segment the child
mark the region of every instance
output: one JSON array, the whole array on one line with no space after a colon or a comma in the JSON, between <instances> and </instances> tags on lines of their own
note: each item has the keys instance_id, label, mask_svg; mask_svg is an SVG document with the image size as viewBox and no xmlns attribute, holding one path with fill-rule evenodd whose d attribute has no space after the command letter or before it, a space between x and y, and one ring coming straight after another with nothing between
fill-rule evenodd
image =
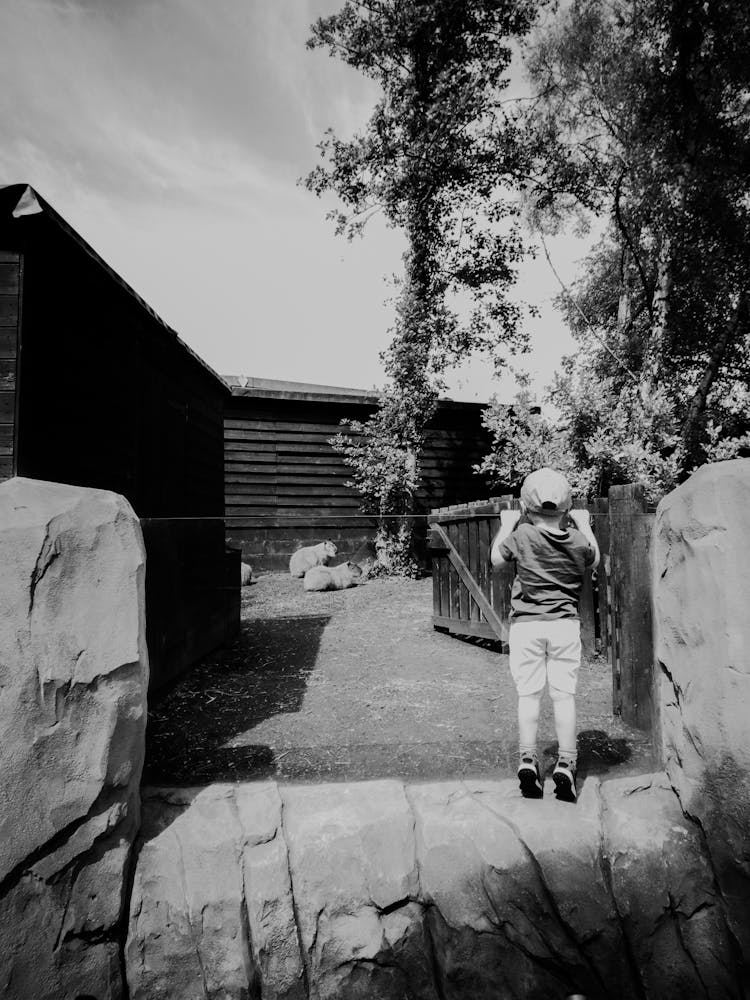
<instances>
[{"instance_id":1,"label":"child","mask_svg":"<svg viewBox=\"0 0 750 1000\"><path fill-rule=\"evenodd\" d=\"M548 683L560 753L552 775L558 800L576 802L576 771L577 763L575 694L581 649L578 604L585 568L598 566L599 551L587 511L571 510L571 490L565 477L554 470L543 467L527 476L521 488L521 511L501 511L501 527L491 547L491 562L494 567L505 561L515 561L516 573L512 589L509 640L511 673L517 689L520 760L518 776L523 797L541 797L543 790L536 747L541 694ZM561 521L568 513L576 528L560 528ZM527 517L519 524L522 511Z\"/></svg>"}]
</instances>

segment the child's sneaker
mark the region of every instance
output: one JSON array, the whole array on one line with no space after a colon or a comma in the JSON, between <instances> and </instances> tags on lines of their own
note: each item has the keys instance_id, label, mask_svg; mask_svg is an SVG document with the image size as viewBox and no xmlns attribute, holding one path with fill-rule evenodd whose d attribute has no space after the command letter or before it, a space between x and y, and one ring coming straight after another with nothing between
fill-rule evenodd
<instances>
[{"instance_id":1,"label":"child's sneaker","mask_svg":"<svg viewBox=\"0 0 750 1000\"><path fill-rule=\"evenodd\" d=\"M524 754L521 757L517 773L522 796L530 798L541 798L543 794L543 787L538 763L537 759L529 754Z\"/></svg>"},{"instance_id":2,"label":"child's sneaker","mask_svg":"<svg viewBox=\"0 0 750 1000\"><path fill-rule=\"evenodd\" d=\"M558 800L575 803L577 801L576 778L576 766L568 760L564 758L559 758L553 772L552 776L555 787L555 794Z\"/></svg>"}]
</instances>

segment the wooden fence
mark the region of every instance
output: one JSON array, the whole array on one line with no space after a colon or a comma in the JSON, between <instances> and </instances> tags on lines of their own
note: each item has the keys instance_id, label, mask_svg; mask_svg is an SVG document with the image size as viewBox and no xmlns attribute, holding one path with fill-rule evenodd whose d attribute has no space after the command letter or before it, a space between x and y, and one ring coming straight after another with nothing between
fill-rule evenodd
<instances>
[{"instance_id":1,"label":"wooden fence","mask_svg":"<svg viewBox=\"0 0 750 1000\"><path fill-rule=\"evenodd\" d=\"M654 513L646 505L642 488L636 485L612 487L607 498L586 504L592 516L592 526L603 556L596 574L586 573L579 606L583 652L588 658L598 652L605 656L612 667L613 711L630 724L647 732L653 727L651 591L650 542ZM492 569L489 557L492 540L500 527L500 511L519 508L519 501L509 495L478 502L441 508L431 511L429 544L432 561L433 597L433 625L454 635L482 637L507 643L513 568L511 564Z\"/></svg>"}]
</instances>

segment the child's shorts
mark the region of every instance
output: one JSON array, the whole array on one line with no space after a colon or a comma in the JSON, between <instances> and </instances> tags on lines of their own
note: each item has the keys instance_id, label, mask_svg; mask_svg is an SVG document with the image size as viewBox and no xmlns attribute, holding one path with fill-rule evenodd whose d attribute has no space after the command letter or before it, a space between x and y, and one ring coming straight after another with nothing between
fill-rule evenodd
<instances>
[{"instance_id":1,"label":"child's shorts","mask_svg":"<svg viewBox=\"0 0 750 1000\"><path fill-rule=\"evenodd\" d=\"M512 622L509 631L510 670L519 696L532 695L542 691L546 683L566 693L575 694L581 654L580 623L577 619L558 619L550 621L538 620Z\"/></svg>"}]
</instances>

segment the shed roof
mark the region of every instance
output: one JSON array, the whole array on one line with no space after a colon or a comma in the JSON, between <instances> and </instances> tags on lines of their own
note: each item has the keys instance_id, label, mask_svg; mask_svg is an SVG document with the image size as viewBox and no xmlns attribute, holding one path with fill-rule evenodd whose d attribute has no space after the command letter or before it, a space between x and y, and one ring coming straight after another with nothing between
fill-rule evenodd
<instances>
[{"instance_id":1,"label":"shed roof","mask_svg":"<svg viewBox=\"0 0 750 1000\"><path fill-rule=\"evenodd\" d=\"M0 223L24 218L41 216L72 239L75 243L154 319L166 335L176 343L178 347L189 355L211 375L223 388L227 388L226 383L211 366L180 338L178 334L134 290L46 201L34 188L26 184L14 184L12 185L0 185Z\"/></svg>"},{"instance_id":2,"label":"shed roof","mask_svg":"<svg viewBox=\"0 0 750 1000\"><path fill-rule=\"evenodd\" d=\"M235 397L283 399L324 402L344 402L374 407L378 401L377 389L368 390L353 388L283 380L231 375L222 376ZM439 401L440 408L477 409L484 409L487 403L461 402L444 398Z\"/></svg>"}]
</instances>

